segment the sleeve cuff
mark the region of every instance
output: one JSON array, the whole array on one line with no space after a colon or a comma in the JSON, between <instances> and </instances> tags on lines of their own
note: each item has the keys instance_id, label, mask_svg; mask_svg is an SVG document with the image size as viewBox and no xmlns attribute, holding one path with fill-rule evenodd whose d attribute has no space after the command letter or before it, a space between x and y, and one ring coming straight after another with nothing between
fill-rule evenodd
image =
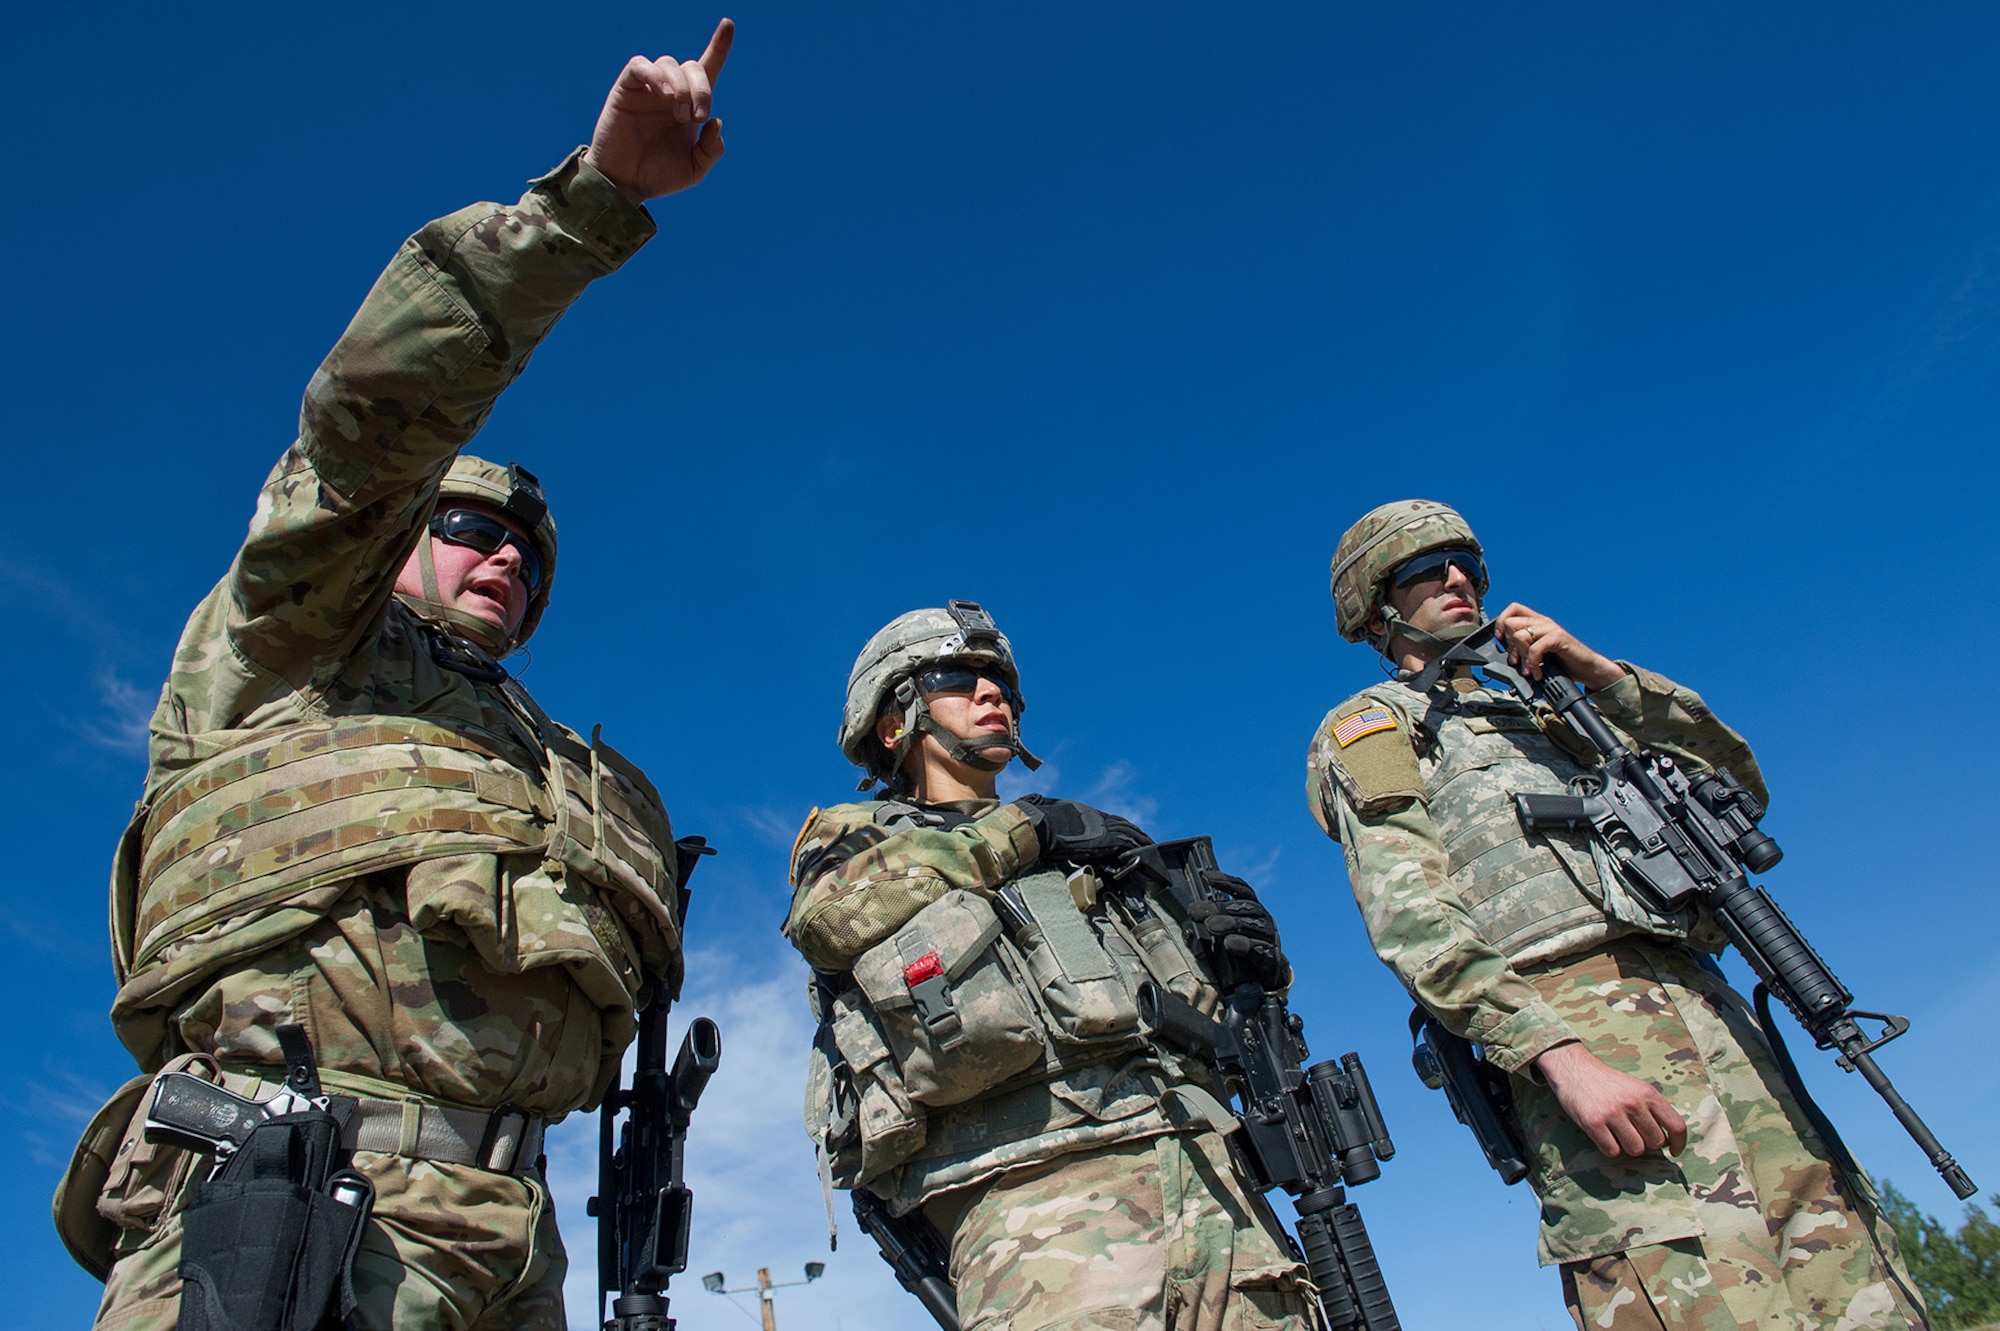
<instances>
[{"instance_id":1,"label":"sleeve cuff","mask_svg":"<svg viewBox=\"0 0 2000 1331\"><path fill-rule=\"evenodd\" d=\"M549 200L552 214L565 231L603 258L612 270L624 263L656 233L656 225L646 209L630 200L600 172L584 160L585 146L580 145L551 171L528 182Z\"/></svg>"},{"instance_id":2,"label":"sleeve cuff","mask_svg":"<svg viewBox=\"0 0 2000 1331\"><path fill-rule=\"evenodd\" d=\"M1534 1059L1551 1047L1579 1038L1545 1001L1537 1001L1486 1030L1476 1019L1468 1035L1483 1046L1486 1061L1506 1072L1527 1075Z\"/></svg>"}]
</instances>

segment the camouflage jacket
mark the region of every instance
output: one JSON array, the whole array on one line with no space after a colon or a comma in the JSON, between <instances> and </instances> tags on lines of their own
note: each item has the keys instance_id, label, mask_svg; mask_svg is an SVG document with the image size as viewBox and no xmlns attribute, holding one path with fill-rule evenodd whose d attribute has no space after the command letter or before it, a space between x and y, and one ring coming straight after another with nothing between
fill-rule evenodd
<instances>
[{"instance_id":1,"label":"camouflage jacket","mask_svg":"<svg viewBox=\"0 0 2000 1331\"><path fill-rule=\"evenodd\" d=\"M560 1113L595 1101L631 1034L631 1004L651 975L678 978L678 930L658 879L671 883L671 834L650 785L609 749L550 723L518 687L446 667L433 629L392 593L397 574L425 528L441 477L549 330L591 281L615 270L653 234L651 218L582 160L580 149L512 205L480 203L425 226L396 255L306 389L296 440L269 476L233 567L189 618L152 720L146 794L113 874L113 937L121 987L112 1014L121 1036L147 1069L184 1050L212 1051L227 1068L283 1065L272 1027L288 1019L305 1023L330 1084L365 1093L414 1093L454 1104ZM237 855L248 829L312 802L346 810L347 825L311 844L267 847L266 859L329 852L322 867L219 917L214 908L239 880L270 867ZM262 784L257 799L210 812L193 832L170 824L213 788ZM366 854L368 838L424 843L395 855ZM607 863L632 870L620 892ZM154 876L180 884L163 901Z\"/></svg>"},{"instance_id":2,"label":"camouflage jacket","mask_svg":"<svg viewBox=\"0 0 2000 1331\"><path fill-rule=\"evenodd\" d=\"M1427 782L1437 774L1431 733L1480 713L1500 751L1543 752L1551 773L1571 770L1584 745L1562 723L1466 679L1442 685L1427 698L1397 681L1373 688L1332 709L1316 734L1308 756L1307 796L1314 818L1344 849L1350 882L1377 953L1416 999L1451 1029L1485 1045L1488 1060L1507 1071L1522 1071L1542 1052L1574 1035L1516 968L1578 954L1627 933L1693 933L1696 945L1713 948L1719 941L1707 921L1649 921L1601 884L1585 839L1575 836L1550 851L1581 887L1564 928L1533 935L1541 946L1522 953L1480 928L1469 888L1489 885L1464 883L1464 861L1488 841L1462 825L1443 826L1427 795ZM1764 782L1746 743L1711 713L1697 695L1660 675L1620 662L1625 677L1592 697L1608 721L1636 744L1703 766L1727 766L1762 797Z\"/></svg>"},{"instance_id":3,"label":"camouflage jacket","mask_svg":"<svg viewBox=\"0 0 2000 1331\"><path fill-rule=\"evenodd\" d=\"M1217 994L1164 910L1130 910L1117 893L1101 893L1092 874L1040 864L1037 833L1018 807L986 800L911 807L878 801L813 811L792 854L794 895L785 931L815 969L813 1008L821 1023L809 1071L805 1126L824 1154L827 1175L838 1187L868 1186L898 1213L1012 1168L1099 1146L1209 1123L1223 1112L1202 1090L1207 1073L1143 1041L1133 993L1148 978L1208 1012ZM992 902L1004 887L1013 924L1003 924Z\"/></svg>"}]
</instances>

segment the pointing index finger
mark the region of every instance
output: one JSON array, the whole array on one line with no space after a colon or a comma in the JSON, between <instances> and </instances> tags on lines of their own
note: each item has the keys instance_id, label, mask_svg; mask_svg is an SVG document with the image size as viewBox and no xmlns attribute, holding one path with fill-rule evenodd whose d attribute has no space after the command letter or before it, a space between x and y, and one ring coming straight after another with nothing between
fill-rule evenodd
<instances>
[{"instance_id":1,"label":"pointing index finger","mask_svg":"<svg viewBox=\"0 0 2000 1331\"><path fill-rule=\"evenodd\" d=\"M699 63L707 75L711 85L717 81L727 59L732 45L735 30L733 20L726 17L721 19L707 47L700 58Z\"/></svg>"}]
</instances>

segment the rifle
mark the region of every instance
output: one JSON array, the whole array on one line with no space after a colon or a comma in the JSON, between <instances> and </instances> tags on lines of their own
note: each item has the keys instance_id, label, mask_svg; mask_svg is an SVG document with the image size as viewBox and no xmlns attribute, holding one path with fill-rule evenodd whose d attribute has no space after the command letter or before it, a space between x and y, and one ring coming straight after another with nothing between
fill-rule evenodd
<instances>
[{"instance_id":1,"label":"rifle","mask_svg":"<svg viewBox=\"0 0 2000 1331\"><path fill-rule=\"evenodd\" d=\"M1472 1042L1447 1030L1421 1005L1414 1010L1409 1021L1414 1043L1412 1062L1419 1078L1427 1088L1444 1091L1454 1116L1472 1132L1489 1164L1509 1187L1521 1181L1528 1173L1525 1147L1514 1124L1512 1091L1506 1074L1480 1058Z\"/></svg>"},{"instance_id":2,"label":"rifle","mask_svg":"<svg viewBox=\"0 0 2000 1331\"><path fill-rule=\"evenodd\" d=\"M850 1194L858 1225L879 1247L884 1261L889 1264L902 1288L918 1298L943 1331L960 1331L954 1289L949 1276L949 1255L934 1227L918 1212L899 1217L892 1216L882 1200L864 1187L855 1187Z\"/></svg>"},{"instance_id":3,"label":"rifle","mask_svg":"<svg viewBox=\"0 0 2000 1331\"><path fill-rule=\"evenodd\" d=\"M1871 1053L1909 1030L1908 1018L1853 1008L1853 997L1764 889L1750 884L1745 871L1762 873L1778 863L1784 852L1758 826L1764 807L1726 768L1688 773L1670 757L1627 748L1586 695L1552 660L1544 660L1542 681L1531 681L1513 667L1491 621L1427 666L1411 683L1422 690L1454 667L1472 667L1504 683L1524 701L1549 704L1599 754L1600 766L1569 795L1516 794L1517 815L1525 831L1588 830L1618 865L1625 883L1648 909L1667 915L1697 900L1707 906L1757 976L1760 1007L1769 993L1778 996L1820 1048L1836 1050L1838 1067L1861 1075L1879 1094L1961 1201L1978 1189L1882 1072ZM1882 1022L1882 1031L1871 1038L1858 1019ZM1766 1022L1767 1035L1782 1048L1780 1035Z\"/></svg>"},{"instance_id":4,"label":"rifle","mask_svg":"<svg viewBox=\"0 0 2000 1331\"><path fill-rule=\"evenodd\" d=\"M1208 965L1222 994L1218 1021L1150 980L1140 987L1141 1022L1149 1035L1203 1060L1219 1071L1224 1092L1241 1100L1230 1142L1260 1192L1280 1187L1292 1197L1297 1216L1294 1250L1305 1261L1329 1331L1399 1331L1400 1326L1362 1218L1341 1185L1371 1182L1395 1152L1357 1053L1301 1067L1309 1054L1301 1018L1289 1012L1285 998L1242 974L1205 925L1186 913L1195 902L1228 900L1205 877L1218 866L1207 836L1148 845L1110 879L1136 912L1149 909L1135 877L1161 884L1180 910L1182 931Z\"/></svg>"},{"instance_id":5,"label":"rifle","mask_svg":"<svg viewBox=\"0 0 2000 1331\"><path fill-rule=\"evenodd\" d=\"M602 1318L606 1296L612 1296L610 1317L603 1320L604 1331L675 1331L665 1291L671 1277L687 1269L693 1191L684 1182L685 1141L692 1114L721 1056L720 1030L709 1017L691 1021L670 1072L666 1063L667 1016L673 995L660 988L639 1015L636 1067L630 1087L621 1089L617 1072L600 1109L600 1164L598 1192L587 1204L587 1214L598 1219L599 1313ZM700 857L714 853L701 836L687 836L676 841L678 918L685 923L690 896L687 882ZM622 1127L614 1122L621 1109L628 1115Z\"/></svg>"}]
</instances>

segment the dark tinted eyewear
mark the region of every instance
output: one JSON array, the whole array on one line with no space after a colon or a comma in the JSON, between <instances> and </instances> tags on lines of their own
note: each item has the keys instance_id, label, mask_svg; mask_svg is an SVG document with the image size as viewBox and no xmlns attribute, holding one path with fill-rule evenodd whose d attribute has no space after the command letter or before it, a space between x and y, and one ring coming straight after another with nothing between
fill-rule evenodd
<instances>
[{"instance_id":1,"label":"dark tinted eyewear","mask_svg":"<svg viewBox=\"0 0 2000 1331\"><path fill-rule=\"evenodd\" d=\"M1488 575L1482 559L1472 551L1464 549L1445 549L1417 556L1398 565L1390 576L1394 586L1398 591L1421 581L1445 578L1447 566L1456 567L1480 595L1488 589Z\"/></svg>"},{"instance_id":2,"label":"dark tinted eyewear","mask_svg":"<svg viewBox=\"0 0 2000 1331\"><path fill-rule=\"evenodd\" d=\"M489 555L496 553L504 546L511 545L519 555L521 576L531 596L538 591L543 579L542 559L531 542L523 538L489 515L470 510L454 509L434 514L428 527L432 534L451 543L473 549Z\"/></svg>"},{"instance_id":3,"label":"dark tinted eyewear","mask_svg":"<svg viewBox=\"0 0 2000 1331\"><path fill-rule=\"evenodd\" d=\"M941 666L927 669L918 673L916 679L920 691L926 694L973 694L981 680L989 681L997 687L1003 701L1011 706L1016 704L1016 696L1013 688L996 670L962 666Z\"/></svg>"}]
</instances>

